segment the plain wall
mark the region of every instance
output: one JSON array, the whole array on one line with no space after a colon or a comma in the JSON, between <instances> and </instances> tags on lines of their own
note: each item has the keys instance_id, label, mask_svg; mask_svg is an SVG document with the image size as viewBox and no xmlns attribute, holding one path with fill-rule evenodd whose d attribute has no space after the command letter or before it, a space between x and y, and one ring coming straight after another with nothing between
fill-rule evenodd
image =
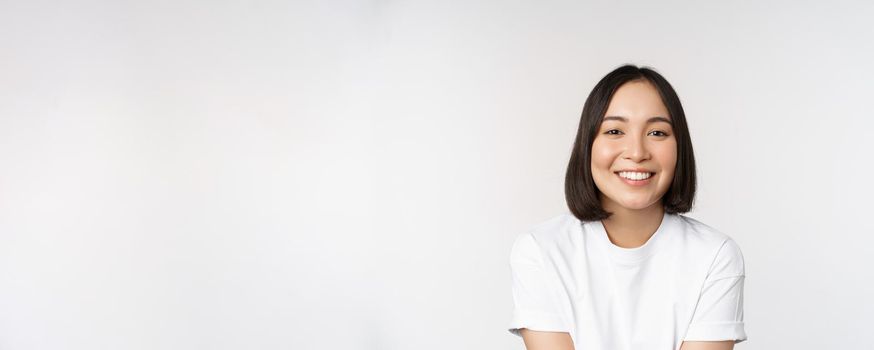
<instances>
[{"instance_id":1,"label":"plain wall","mask_svg":"<svg viewBox=\"0 0 874 350\"><path fill-rule=\"evenodd\" d=\"M564 210L563 177L585 96L602 76L624 62L654 67L674 85L685 107L698 162L700 190L691 216L734 237L746 257L745 318L749 339L737 349L860 349L874 321L874 226L872 222L874 127L871 111L874 6L860 1L776 2L461 1L5 1L0 3L0 349L523 349L522 341L506 330L512 306L508 258L512 238Z\"/></svg>"}]
</instances>

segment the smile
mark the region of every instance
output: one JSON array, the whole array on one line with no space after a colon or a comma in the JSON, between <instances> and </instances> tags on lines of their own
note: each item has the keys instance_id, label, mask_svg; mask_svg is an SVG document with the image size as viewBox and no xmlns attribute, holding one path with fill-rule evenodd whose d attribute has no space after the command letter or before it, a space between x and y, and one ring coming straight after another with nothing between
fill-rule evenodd
<instances>
[{"instance_id":1,"label":"smile","mask_svg":"<svg viewBox=\"0 0 874 350\"><path fill-rule=\"evenodd\" d=\"M648 184L651 180L655 173L639 172L618 172L614 173L627 184L634 186L643 186Z\"/></svg>"}]
</instances>

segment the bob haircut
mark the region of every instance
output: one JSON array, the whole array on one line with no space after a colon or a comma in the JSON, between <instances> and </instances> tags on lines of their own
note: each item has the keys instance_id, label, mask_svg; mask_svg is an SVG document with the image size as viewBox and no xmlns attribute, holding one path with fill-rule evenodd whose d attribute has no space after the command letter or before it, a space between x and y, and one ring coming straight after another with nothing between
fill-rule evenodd
<instances>
[{"instance_id":1,"label":"bob haircut","mask_svg":"<svg viewBox=\"0 0 874 350\"><path fill-rule=\"evenodd\" d=\"M684 112L678 96L673 88L664 77L649 67L639 67L632 65L623 65L609 73L599 81L590 93L584 105L577 133L567 169L565 181L565 197L570 210L580 221L592 221L608 218L613 214L603 209L600 199L600 193L594 182L591 171L591 155L593 142L602 122L612 97L619 87L626 83L634 81L648 81L656 88L672 120L672 126L677 145L677 161L673 179L669 188L661 200L666 212L671 214L688 212L693 204L696 187L696 170L692 144Z\"/></svg>"}]
</instances>

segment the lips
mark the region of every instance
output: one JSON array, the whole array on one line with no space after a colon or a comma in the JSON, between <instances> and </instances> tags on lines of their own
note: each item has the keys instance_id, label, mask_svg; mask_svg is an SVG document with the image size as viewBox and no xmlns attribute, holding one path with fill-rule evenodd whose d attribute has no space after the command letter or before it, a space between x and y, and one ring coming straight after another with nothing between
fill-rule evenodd
<instances>
[{"instance_id":1,"label":"lips","mask_svg":"<svg viewBox=\"0 0 874 350\"><path fill-rule=\"evenodd\" d=\"M635 180L626 178L621 176L619 171L615 173L618 178L622 181L631 186L644 186L650 183L654 177L655 173L647 171L639 171L637 172L649 173L650 175L648 178L640 180Z\"/></svg>"},{"instance_id":2,"label":"lips","mask_svg":"<svg viewBox=\"0 0 874 350\"><path fill-rule=\"evenodd\" d=\"M655 172L644 168L636 168L632 169L622 169L614 172L614 173L625 172L640 172L649 173L653 173Z\"/></svg>"}]
</instances>

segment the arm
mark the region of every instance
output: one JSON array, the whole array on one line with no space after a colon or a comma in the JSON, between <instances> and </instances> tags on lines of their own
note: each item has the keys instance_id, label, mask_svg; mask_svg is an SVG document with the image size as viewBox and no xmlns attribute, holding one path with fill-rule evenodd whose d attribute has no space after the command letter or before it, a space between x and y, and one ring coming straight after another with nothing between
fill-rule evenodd
<instances>
[{"instance_id":1,"label":"arm","mask_svg":"<svg viewBox=\"0 0 874 350\"><path fill-rule=\"evenodd\" d=\"M699 296L699 301L680 350L733 350L735 344L746 340L747 336L744 330L743 313L743 288L745 276L743 256L737 244L732 240L727 240L720 249L709 272Z\"/></svg>"},{"instance_id":2,"label":"arm","mask_svg":"<svg viewBox=\"0 0 874 350\"><path fill-rule=\"evenodd\" d=\"M567 332L554 332L532 331L524 328L520 330L527 350L574 350L574 346L571 338ZM733 350L735 341L688 341L682 343L680 350Z\"/></svg>"},{"instance_id":3,"label":"arm","mask_svg":"<svg viewBox=\"0 0 874 350\"><path fill-rule=\"evenodd\" d=\"M523 327L520 331L521 333L527 350L574 350L574 346L571 338L568 332L557 332L533 331ZM692 349L680 349L683 350L722 350L722 348L694 348Z\"/></svg>"},{"instance_id":4,"label":"arm","mask_svg":"<svg viewBox=\"0 0 874 350\"><path fill-rule=\"evenodd\" d=\"M684 341L681 346L680 350L733 350L735 342L736 341L731 340L727 341Z\"/></svg>"},{"instance_id":5,"label":"arm","mask_svg":"<svg viewBox=\"0 0 874 350\"><path fill-rule=\"evenodd\" d=\"M567 294L554 271L545 263L542 250L531 234L518 235L511 251L510 265L512 274L512 290L514 305L512 318L508 328L510 332L523 338L527 350L574 350L572 337L570 335L573 325L572 313L561 302L568 299Z\"/></svg>"}]
</instances>

